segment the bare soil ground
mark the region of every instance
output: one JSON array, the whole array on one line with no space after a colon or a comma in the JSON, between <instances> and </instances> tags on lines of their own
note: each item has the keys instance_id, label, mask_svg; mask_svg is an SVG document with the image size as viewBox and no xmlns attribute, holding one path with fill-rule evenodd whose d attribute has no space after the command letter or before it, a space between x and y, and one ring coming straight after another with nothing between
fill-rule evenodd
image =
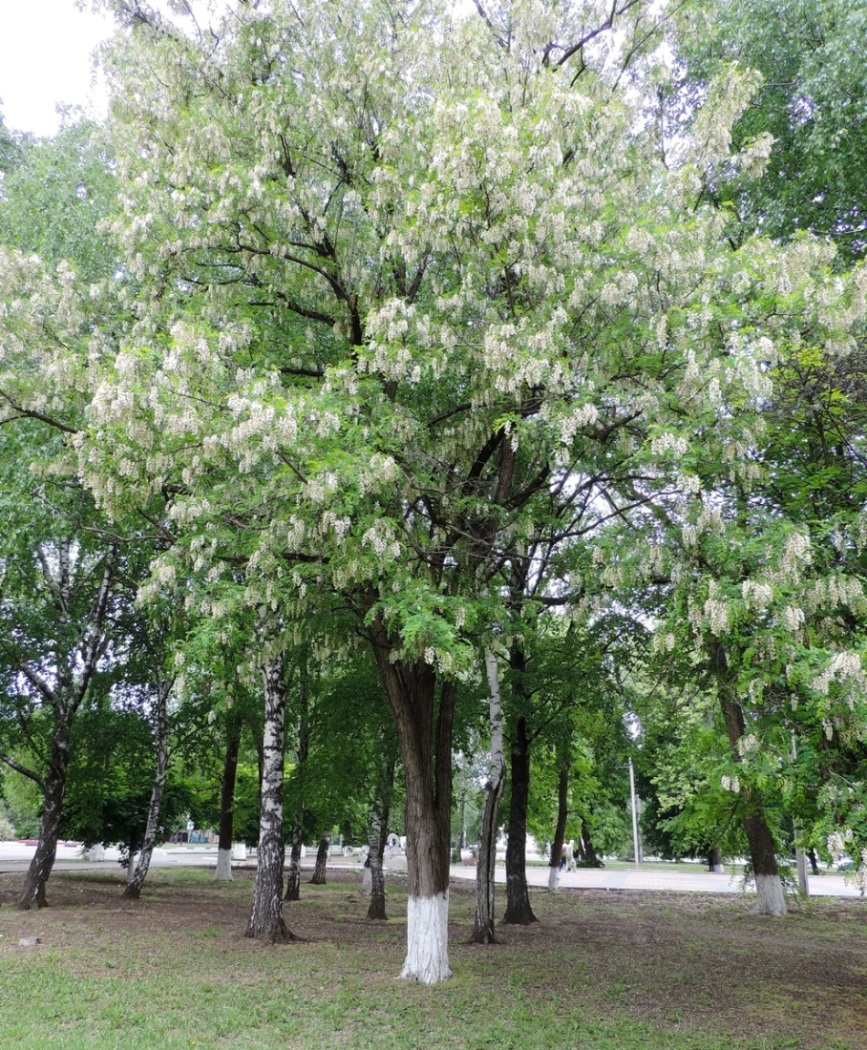
<instances>
[{"instance_id":1,"label":"bare soil ground","mask_svg":"<svg viewBox=\"0 0 867 1050\"><path fill-rule=\"evenodd\" d=\"M451 891L450 957L458 984L478 996L515 996L552 1010L580 1008L601 1019L631 1019L672 1031L728 1037L739 1046L867 1050L867 904L858 900L815 900L794 904L788 918L776 921L753 915L749 898L692 894L583 890L535 891L531 900L540 922L527 927L500 927L501 944L485 947L468 945L474 905L473 884L454 882ZM55 872L49 883L49 908L37 914L12 911L22 876L0 875L0 972L23 938L38 933L44 944L68 952L68 963L82 974L101 967L116 945L140 939L152 951L200 951L204 935L227 946L237 963L237 980L255 979L256 956L266 949L243 938L251 894L252 872L240 872L232 884L215 884L206 871L188 882L175 872L153 871L140 901L123 901L121 876L106 872ZM405 896L400 880L389 887L389 923L368 923L358 873L329 870L327 887L302 886L302 901L285 906L287 922L303 943L274 949L330 961L336 974L344 965L369 982L398 973L405 944ZM328 978L320 969L315 979L326 992Z\"/></svg>"}]
</instances>

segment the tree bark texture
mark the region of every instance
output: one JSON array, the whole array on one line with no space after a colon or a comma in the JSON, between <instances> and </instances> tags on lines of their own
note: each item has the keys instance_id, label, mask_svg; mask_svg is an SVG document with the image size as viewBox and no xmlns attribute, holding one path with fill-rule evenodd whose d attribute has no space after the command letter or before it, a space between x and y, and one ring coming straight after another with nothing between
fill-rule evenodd
<instances>
[{"instance_id":1,"label":"tree bark texture","mask_svg":"<svg viewBox=\"0 0 867 1050\"><path fill-rule=\"evenodd\" d=\"M556 889L559 884L559 874L565 839L565 833L568 814L568 768L561 768L558 778L558 810L554 838L552 843L549 864L550 871L549 882L549 889Z\"/></svg>"},{"instance_id":2,"label":"tree bark texture","mask_svg":"<svg viewBox=\"0 0 867 1050\"><path fill-rule=\"evenodd\" d=\"M498 670L495 656L490 652L486 652L485 659L489 690L489 712L491 743L491 759L485 786L476 877L476 911L471 942L488 944L497 942L495 931L495 883L497 820L500 800L502 796L505 776L505 765L502 705Z\"/></svg>"},{"instance_id":3,"label":"tree bark texture","mask_svg":"<svg viewBox=\"0 0 867 1050\"><path fill-rule=\"evenodd\" d=\"M173 684L173 680L162 680L158 684L157 695L156 724L157 761L143 842L134 869L132 877L126 885L123 896L129 899L139 899L147 874L158 832L160 815L167 774L169 756L168 735L168 698ZM130 855L130 869L134 859Z\"/></svg>"},{"instance_id":4,"label":"tree bark texture","mask_svg":"<svg viewBox=\"0 0 867 1050\"><path fill-rule=\"evenodd\" d=\"M785 915L787 910L776 857L776 850L772 833L766 819L763 801L759 792L747 785L741 785L742 824L748 844L753 875L756 885L758 914L780 917ZM746 733L744 714L731 679L725 652L721 644L716 640L711 647L711 664L718 683L718 694L733 760L738 763L742 761L739 744Z\"/></svg>"},{"instance_id":5,"label":"tree bark texture","mask_svg":"<svg viewBox=\"0 0 867 1050\"><path fill-rule=\"evenodd\" d=\"M424 661L391 660L393 649L380 621L373 625L374 654L395 720L405 776L408 881L407 954L400 976L427 984L437 983L450 977L447 948L450 826L451 818L451 750L456 688L451 682L437 683L434 669Z\"/></svg>"},{"instance_id":6,"label":"tree bark texture","mask_svg":"<svg viewBox=\"0 0 867 1050\"><path fill-rule=\"evenodd\" d=\"M371 810L368 841L368 869L370 880L370 901L367 916L369 920L387 920L385 885L383 859L388 831L396 759L390 733L387 741L383 741L384 752L381 766L378 796Z\"/></svg>"},{"instance_id":7,"label":"tree bark texture","mask_svg":"<svg viewBox=\"0 0 867 1050\"><path fill-rule=\"evenodd\" d=\"M283 867L284 861L283 818L283 784L286 693L284 666L282 655L269 658L263 669L265 711L262 753L262 770L259 838L253 900L246 935L271 944L292 939L282 914Z\"/></svg>"},{"instance_id":8,"label":"tree bark texture","mask_svg":"<svg viewBox=\"0 0 867 1050\"><path fill-rule=\"evenodd\" d=\"M16 905L19 910L45 907L47 902L46 887L55 859L70 757L70 732L72 721L86 696L105 643L105 623L115 568L116 550L113 546L106 554L101 579L89 614L82 624L78 644L58 660L59 674L54 688L30 667L23 666L19 668L41 694L44 708L53 716L54 722L48 771L44 780L43 809L39 841L26 876L22 893ZM66 622L72 597L67 567L68 545L62 545L58 555L60 567L51 587L57 595L59 619ZM47 580L52 571L46 558L40 558Z\"/></svg>"},{"instance_id":9,"label":"tree bark texture","mask_svg":"<svg viewBox=\"0 0 867 1050\"><path fill-rule=\"evenodd\" d=\"M53 739L48 773L44 782L43 807L39 838L35 853L27 872L22 893L16 905L18 911L46 907L46 885L55 860L63 803L66 787L70 750L69 726L65 720L56 726Z\"/></svg>"},{"instance_id":10,"label":"tree bark texture","mask_svg":"<svg viewBox=\"0 0 867 1050\"><path fill-rule=\"evenodd\" d=\"M528 925L537 920L530 903L526 874L526 847L530 770L530 742L526 718L521 716L516 720L510 749L511 797L506 854L507 909L502 922L509 924Z\"/></svg>"},{"instance_id":11,"label":"tree bark texture","mask_svg":"<svg viewBox=\"0 0 867 1050\"><path fill-rule=\"evenodd\" d=\"M303 661L299 678L299 715L297 741L295 751L295 762L294 779L298 787L293 821L286 886L285 900L291 902L300 900L301 870L300 865L303 841L303 826L305 807L304 785L306 774L306 765L309 757L310 727L309 697L307 687L306 660Z\"/></svg>"},{"instance_id":12,"label":"tree bark texture","mask_svg":"<svg viewBox=\"0 0 867 1050\"><path fill-rule=\"evenodd\" d=\"M331 837L330 832L325 832L320 838L313 874L309 882L314 885L326 885L326 876L327 862Z\"/></svg>"},{"instance_id":13,"label":"tree bark texture","mask_svg":"<svg viewBox=\"0 0 867 1050\"><path fill-rule=\"evenodd\" d=\"M288 869L286 879L286 891L284 900L291 902L300 900L301 868L300 864L303 841L303 811L298 811L293 822Z\"/></svg>"},{"instance_id":14,"label":"tree bark texture","mask_svg":"<svg viewBox=\"0 0 867 1050\"><path fill-rule=\"evenodd\" d=\"M227 727L226 746L221 787L218 845L218 863L214 878L219 881L232 881L231 857L234 829L234 799L241 734L241 721L234 715L229 715Z\"/></svg>"}]
</instances>

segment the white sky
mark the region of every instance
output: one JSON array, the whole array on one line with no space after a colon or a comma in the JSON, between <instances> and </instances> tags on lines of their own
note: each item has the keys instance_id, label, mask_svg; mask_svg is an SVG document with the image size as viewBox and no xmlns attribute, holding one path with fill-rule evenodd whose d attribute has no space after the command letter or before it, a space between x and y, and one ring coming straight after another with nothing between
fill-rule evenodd
<instances>
[{"instance_id":1,"label":"white sky","mask_svg":"<svg viewBox=\"0 0 867 1050\"><path fill-rule=\"evenodd\" d=\"M68 103L91 107L99 115L105 110L102 93L92 85L93 74L90 53L97 44L111 34L112 24L108 18L77 9L76 0L0 0L0 111L8 128L43 135L52 135L60 125L56 107L58 103Z\"/></svg>"}]
</instances>

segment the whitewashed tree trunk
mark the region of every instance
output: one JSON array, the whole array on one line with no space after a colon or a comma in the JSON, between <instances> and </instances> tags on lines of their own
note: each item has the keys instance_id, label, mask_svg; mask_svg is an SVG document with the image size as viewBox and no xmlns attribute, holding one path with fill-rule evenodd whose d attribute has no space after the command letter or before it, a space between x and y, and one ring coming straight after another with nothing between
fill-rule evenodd
<instances>
[{"instance_id":1,"label":"whitewashed tree trunk","mask_svg":"<svg viewBox=\"0 0 867 1050\"><path fill-rule=\"evenodd\" d=\"M502 707L497 663L494 654L489 651L485 655L486 670L489 686L489 711L491 742L491 755L487 780L485 784L478 862L476 874L476 908L474 928L471 940L476 943L495 943L495 881L497 817L505 779L505 762Z\"/></svg>"},{"instance_id":2,"label":"whitewashed tree trunk","mask_svg":"<svg viewBox=\"0 0 867 1050\"><path fill-rule=\"evenodd\" d=\"M553 891L559 888L560 882L559 865L552 865L549 866L548 887L549 891Z\"/></svg>"},{"instance_id":3,"label":"whitewashed tree trunk","mask_svg":"<svg viewBox=\"0 0 867 1050\"><path fill-rule=\"evenodd\" d=\"M782 882L779 875L766 875L756 874L755 879L757 896L756 913L760 915L765 915L775 917L784 917L787 913L787 907Z\"/></svg>"},{"instance_id":4,"label":"whitewashed tree trunk","mask_svg":"<svg viewBox=\"0 0 867 1050\"><path fill-rule=\"evenodd\" d=\"M231 864L232 856L232 849L228 849L218 848L217 857L217 861L214 878L218 881L233 881L233 876Z\"/></svg>"},{"instance_id":5,"label":"whitewashed tree trunk","mask_svg":"<svg viewBox=\"0 0 867 1050\"><path fill-rule=\"evenodd\" d=\"M231 881L233 877L231 863L234 832L234 799L241 731L241 724L236 716L230 714L228 721L221 790L217 863L214 878L218 881Z\"/></svg>"},{"instance_id":6,"label":"whitewashed tree trunk","mask_svg":"<svg viewBox=\"0 0 867 1050\"><path fill-rule=\"evenodd\" d=\"M407 661L392 658L400 644L393 645L381 621L375 621L370 630L375 656L394 716L403 764L406 799L405 824L407 839L407 955L400 976L427 984L439 983L451 976L447 947L452 781L452 747L454 715L457 691L454 682L438 682L433 668L423 660Z\"/></svg>"},{"instance_id":7,"label":"whitewashed tree trunk","mask_svg":"<svg viewBox=\"0 0 867 1050\"><path fill-rule=\"evenodd\" d=\"M410 896L408 900L407 953L401 976L425 984L435 984L451 976L448 958L448 890L431 897Z\"/></svg>"}]
</instances>

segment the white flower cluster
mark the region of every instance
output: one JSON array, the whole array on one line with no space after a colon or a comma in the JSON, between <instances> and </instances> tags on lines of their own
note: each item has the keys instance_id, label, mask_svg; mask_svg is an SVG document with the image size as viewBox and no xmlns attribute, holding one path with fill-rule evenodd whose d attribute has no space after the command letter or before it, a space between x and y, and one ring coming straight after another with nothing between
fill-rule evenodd
<instances>
[{"instance_id":1,"label":"white flower cluster","mask_svg":"<svg viewBox=\"0 0 867 1050\"><path fill-rule=\"evenodd\" d=\"M674 634L670 632L664 633L657 633L653 636L652 647L653 651L659 653L672 652L676 646L676 639Z\"/></svg>"},{"instance_id":2,"label":"white flower cluster","mask_svg":"<svg viewBox=\"0 0 867 1050\"><path fill-rule=\"evenodd\" d=\"M369 528L365 532L362 537L362 546L371 546L377 557L384 561L395 560L401 556L401 546L394 532L394 527L392 522L386 519L379 519Z\"/></svg>"},{"instance_id":3,"label":"white flower cluster","mask_svg":"<svg viewBox=\"0 0 867 1050\"><path fill-rule=\"evenodd\" d=\"M724 790L733 792L737 795L740 791L740 781L738 776L730 777L724 774L721 778L721 784Z\"/></svg>"},{"instance_id":4,"label":"white flower cluster","mask_svg":"<svg viewBox=\"0 0 867 1050\"><path fill-rule=\"evenodd\" d=\"M802 567L810 564L812 560L812 554L809 536L798 532L793 532L787 537L783 554L780 562L781 568L793 578L797 578Z\"/></svg>"},{"instance_id":5,"label":"white flower cluster","mask_svg":"<svg viewBox=\"0 0 867 1050\"><path fill-rule=\"evenodd\" d=\"M770 585L753 580L747 580L742 583L742 595L744 600L748 607L758 610L762 610L768 607L773 599L773 590Z\"/></svg>"},{"instance_id":6,"label":"white flower cluster","mask_svg":"<svg viewBox=\"0 0 867 1050\"><path fill-rule=\"evenodd\" d=\"M666 432L653 438L651 445L651 451L653 455L662 455L670 453L676 457L685 455L688 447L685 439L681 436Z\"/></svg>"},{"instance_id":7,"label":"white flower cluster","mask_svg":"<svg viewBox=\"0 0 867 1050\"><path fill-rule=\"evenodd\" d=\"M847 703L850 708L854 708L857 699L863 702L867 689L867 683L859 654L851 651L843 651L834 654L828 665L811 683L811 688L823 695L828 695L831 684L837 682L844 690Z\"/></svg>"},{"instance_id":8,"label":"white flower cluster","mask_svg":"<svg viewBox=\"0 0 867 1050\"><path fill-rule=\"evenodd\" d=\"M842 831L834 831L827 836L826 846L835 864L839 864L848 854L852 854L852 848L855 841L855 837L851 828L846 828ZM862 897L867 893L867 848L863 848L857 853L858 861L853 871L845 876L846 881L853 883L857 886Z\"/></svg>"},{"instance_id":9,"label":"white flower cluster","mask_svg":"<svg viewBox=\"0 0 867 1050\"><path fill-rule=\"evenodd\" d=\"M742 758L749 758L757 755L760 749L760 742L755 733L750 733L738 739L737 745L737 749Z\"/></svg>"}]
</instances>

